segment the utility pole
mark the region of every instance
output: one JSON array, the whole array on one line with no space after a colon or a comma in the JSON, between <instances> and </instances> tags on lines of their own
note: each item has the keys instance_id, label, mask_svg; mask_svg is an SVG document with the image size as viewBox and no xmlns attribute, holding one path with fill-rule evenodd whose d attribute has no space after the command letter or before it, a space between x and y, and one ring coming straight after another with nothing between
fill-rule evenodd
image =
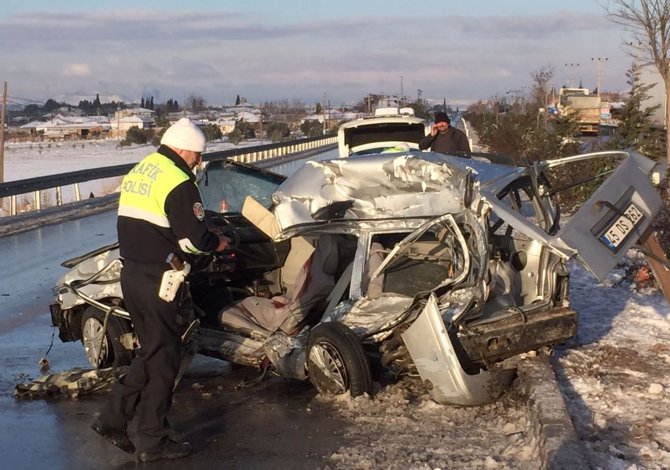
<instances>
[{"instance_id":1,"label":"utility pole","mask_svg":"<svg viewBox=\"0 0 670 470\"><path fill-rule=\"evenodd\" d=\"M263 104L264 103L260 102L259 107L260 111L259 126L259 134L258 138L262 140L263 124L263 120L262 122L263 116L263 111L262 113L263 108Z\"/></svg>"},{"instance_id":2,"label":"utility pole","mask_svg":"<svg viewBox=\"0 0 670 470\"><path fill-rule=\"evenodd\" d=\"M399 107L403 107L404 105L404 90L403 77L401 74L400 79L400 98Z\"/></svg>"},{"instance_id":3,"label":"utility pole","mask_svg":"<svg viewBox=\"0 0 670 470\"><path fill-rule=\"evenodd\" d=\"M323 94L323 105L322 109L323 113L323 134L325 135L327 130L326 113L326 108L327 104L326 103L327 95L325 91Z\"/></svg>"},{"instance_id":4,"label":"utility pole","mask_svg":"<svg viewBox=\"0 0 670 470\"><path fill-rule=\"evenodd\" d=\"M5 139L4 132L6 119L7 97L7 83L8 82L4 81L3 91L2 106L2 111L0 114L0 183L4 182L4 149ZM0 198L0 204L3 202Z\"/></svg>"},{"instance_id":5,"label":"utility pole","mask_svg":"<svg viewBox=\"0 0 670 470\"><path fill-rule=\"evenodd\" d=\"M579 67L580 63L565 63L565 67L568 68L569 77L568 80L568 86L570 89L573 85L573 72L574 68Z\"/></svg>"},{"instance_id":6,"label":"utility pole","mask_svg":"<svg viewBox=\"0 0 670 470\"><path fill-rule=\"evenodd\" d=\"M597 69L596 70L596 82L597 94L598 98L600 96L601 80L601 69L602 63L603 61L607 61L608 59L607 57L603 58L597 57L599 58L591 58L591 62L592 61L596 62Z\"/></svg>"}]
</instances>

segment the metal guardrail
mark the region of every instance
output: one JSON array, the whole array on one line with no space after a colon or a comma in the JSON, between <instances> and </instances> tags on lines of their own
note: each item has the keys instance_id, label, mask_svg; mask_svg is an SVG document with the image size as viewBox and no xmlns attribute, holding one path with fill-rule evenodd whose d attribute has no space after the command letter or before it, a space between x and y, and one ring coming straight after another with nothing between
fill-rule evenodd
<instances>
[{"instance_id":1,"label":"metal guardrail","mask_svg":"<svg viewBox=\"0 0 670 470\"><path fill-rule=\"evenodd\" d=\"M79 188L79 183L101 179L116 177L125 175L136 163L130 163L106 167L83 170L59 174L0 183L0 201L8 197L10 201L9 216L17 215L17 205L16 196L30 193L34 193L34 203L31 210L41 210L41 191L56 188L56 205L63 205L62 188L73 184L73 203L81 200ZM328 135L321 137L316 137L276 143L211 152L203 154L203 161L213 161L231 158L236 161L246 163L252 163L268 159L306 151L336 144L336 136Z\"/></svg>"}]
</instances>

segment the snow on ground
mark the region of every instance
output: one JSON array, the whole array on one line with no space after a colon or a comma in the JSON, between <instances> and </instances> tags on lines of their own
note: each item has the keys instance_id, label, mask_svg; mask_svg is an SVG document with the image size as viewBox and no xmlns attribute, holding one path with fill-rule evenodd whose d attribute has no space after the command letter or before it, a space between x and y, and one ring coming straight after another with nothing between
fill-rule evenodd
<instances>
[{"instance_id":1,"label":"snow on ground","mask_svg":"<svg viewBox=\"0 0 670 470\"><path fill-rule=\"evenodd\" d=\"M156 149L150 144L121 147L117 140L109 139L103 140L92 140L49 142L8 142L5 146L5 168L4 177L5 181L11 181L74 171L136 162ZM209 142L207 152L230 149L237 147L227 142ZM260 145L262 142L252 141L240 145Z\"/></svg>"},{"instance_id":2,"label":"snow on ground","mask_svg":"<svg viewBox=\"0 0 670 470\"><path fill-rule=\"evenodd\" d=\"M637 289L626 274L643 260L633 252L602 284L579 266L571 265L571 305L581 314L578 335L572 343L556 350L554 356L559 381L578 435L593 469L670 469L670 308L661 294L654 288ZM372 400L367 397L330 399L332 405L350 424L347 434L349 443L330 456L330 468L369 468L410 469L461 468L488 469L511 468L538 469L537 447L532 437L526 405L513 389L493 404L470 408L443 406L433 403L418 384L406 381L382 388ZM76 143L42 144L41 154L38 144L9 144L5 152L6 181L137 161L154 149L150 145L118 148L116 141L89 141ZM209 150L229 149L231 144L214 144Z\"/></svg>"},{"instance_id":3,"label":"snow on ground","mask_svg":"<svg viewBox=\"0 0 670 470\"><path fill-rule=\"evenodd\" d=\"M604 283L597 283L583 268L572 267L571 289L573 307L580 313L581 326L574 345L557 351L557 373L576 430L584 445L593 468L614 469L670 469L670 309L665 299L657 290L649 289L637 290L633 284L620 278L627 265L642 262L639 255L628 258L620 269L612 273Z\"/></svg>"},{"instance_id":4,"label":"snow on ground","mask_svg":"<svg viewBox=\"0 0 670 470\"><path fill-rule=\"evenodd\" d=\"M406 382L385 387L374 398L360 397L353 399L349 396L331 399L341 415L351 423L345 437L356 444L345 446L330 456L330 468L345 469L437 469L465 468L470 469L521 469L538 468L535 457L536 447L529 431L530 424L525 404L511 394L490 405L475 407L457 407L440 405L432 401L420 386Z\"/></svg>"},{"instance_id":5,"label":"snow on ground","mask_svg":"<svg viewBox=\"0 0 670 470\"><path fill-rule=\"evenodd\" d=\"M4 157L5 161L4 178L6 182L75 171L137 162L156 149L151 144L121 147L116 139L67 141L59 142L6 142ZM86 198L91 193L97 196L114 191L120 181L119 177L80 184L81 197ZM209 142L207 152L237 148L234 144L226 142ZM55 199L55 191L51 192L45 191L42 197L44 206L50 205ZM17 197L19 207L32 203L32 194ZM72 188L63 188L63 198L66 203L72 200ZM8 213L10 201L6 200L0 210L0 214ZM266 142L250 141L240 144L240 146L260 145Z\"/></svg>"},{"instance_id":6,"label":"snow on ground","mask_svg":"<svg viewBox=\"0 0 670 470\"><path fill-rule=\"evenodd\" d=\"M581 266L571 265L571 295L573 307L581 314L578 336L573 343L557 349L554 356L560 386L586 457L593 468L606 470L670 469L670 308L662 295L651 287L639 292L624 274L643 260L632 251L628 259L601 284ZM434 403L420 387L409 386L405 383L385 387L371 399L365 397L332 399L339 412L350 422L348 437L354 442L331 455L331 468L445 469L450 468L486 469L538 469L537 445L532 434L526 404L513 388L493 404L470 408L443 406Z\"/></svg>"}]
</instances>

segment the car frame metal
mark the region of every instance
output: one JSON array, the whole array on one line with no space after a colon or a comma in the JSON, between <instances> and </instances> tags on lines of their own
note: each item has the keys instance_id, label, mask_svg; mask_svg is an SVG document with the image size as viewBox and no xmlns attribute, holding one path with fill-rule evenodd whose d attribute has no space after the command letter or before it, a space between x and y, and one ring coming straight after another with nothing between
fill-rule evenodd
<instances>
[{"instance_id":1,"label":"car frame metal","mask_svg":"<svg viewBox=\"0 0 670 470\"><path fill-rule=\"evenodd\" d=\"M210 210L220 206L215 196L208 199L210 220L236 238L235 250L209 258L189 282L195 315L202 323L195 335L201 352L244 365L270 369L283 376L310 380L321 393L372 393L371 363L390 376L417 375L437 402L473 406L493 399L510 375L505 363L521 353L561 343L576 335L578 315L570 306L567 260L576 259L601 279L648 228L661 205L651 179L655 164L637 153L601 152L536 163L525 167L494 163L498 159L476 156L468 158L414 151L308 163L274 189L270 202L266 196L273 183L266 186L264 204L248 196L239 211L222 214ZM120 293L118 250L112 246L63 264L73 269L59 281L51 318L63 341L80 340L83 321L98 318L108 341L90 358L107 363L126 358L134 346L132 327ZM596 158L610 159L618 163L609 176L563 227L546 173L559 166ZM93 315L91 308L108 313Z\"/></svg>"}]
</instances>

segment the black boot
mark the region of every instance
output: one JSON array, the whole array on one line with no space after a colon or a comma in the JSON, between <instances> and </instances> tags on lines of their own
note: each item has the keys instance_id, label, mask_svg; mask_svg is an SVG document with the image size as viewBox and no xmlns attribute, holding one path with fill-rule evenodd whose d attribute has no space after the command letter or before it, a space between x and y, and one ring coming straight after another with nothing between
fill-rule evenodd
<instances>
[{"instance_id":1,"label":"black boot","mask_svg":"<svg viewBox=\"0 0 670 470\"><path fill-rule=\"evenodd\" d=\"M104 425L97 419L92 425L91 428L97 433L125 452L131 454L135 452L135 446L129 438L125 430L121 430L108 427Z\"/></svg>"},{"instance_id":2,"label":"black boot","mask_svg":"<svg viewBox=\"0 0 670 470\"><path fill-rule=\"evenodd\" d=\"M148 462L167 459L168 460L180 459L189 455L192 453L192 445L188 442L177 442L169 439L165 444L162 449L154 452L139 452L138 456L138 460L142 462Z\"/></svg>"}]
</instances>

